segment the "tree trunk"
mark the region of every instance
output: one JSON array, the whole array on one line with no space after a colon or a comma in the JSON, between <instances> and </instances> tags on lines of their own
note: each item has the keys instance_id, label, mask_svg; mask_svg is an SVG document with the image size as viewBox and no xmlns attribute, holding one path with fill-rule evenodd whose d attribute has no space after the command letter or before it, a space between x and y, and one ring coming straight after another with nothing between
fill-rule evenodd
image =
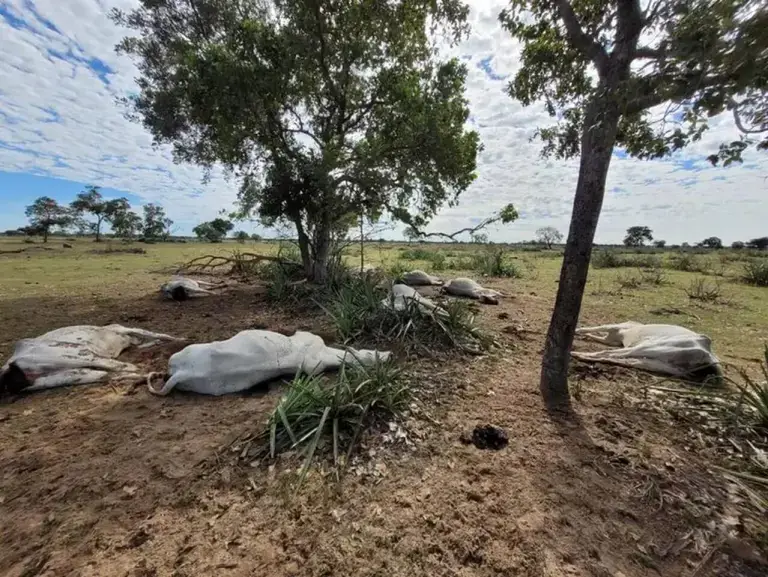
<instances>
[{"instance_id":1,"label":"tree trunk","mask_svg":"<svg viewBox=\"0 0 768 577\"><path fill-rule=\"evenodd\" d=\"M315 234L315 244L313 254L313 272L312 279L315 283L324 284L328 281L328 268L331 244L330 232L328 229L324 229Z\"/></svg>"},{"instance_id":2,"label":"tree trunk","mask_svg":"<svg viewBox=\"0 0 768 577\"><path fill-rule=\"evenodd\" d=\"M99 217L97 221L95 229L95 242L100 242L100 229L102 221Z\"/></svg>"},{"instance_id":3,"label":"tree trunk","mask_svg":"<svg viewBox=\"0 0 768 577\"><path fill-rule=\"evenodd\" d=\"M568 402L568 373L570 354L588 275L592 246L604 196L605 184L616 136L620 112L615 102L597 97L589 106L586 112L582 137L579 175L569 232L566 244L556 300L544 347L540 384L541 392L549 406Z\"/></svg>"},{"instance_id":4,"label":"tree trunk","mask_svg":"<svg viewBox=\"0 0 768 577\"><path fill-rule=\"evenodd\" d=\"M313 271L312 260L310 252L309 240L307 235L300 220L296 220L294 221L297 231L298 244L305 276L306 279L311 280L313 275Z\"/></svg>"},{"instance_id":5,"label":"tree trunk","mask_svg":"<svg viewBox=\"0 0 768 577\"><path fill-rule=\"evenodd\" d=\"M44 227L43 230L43 243L47 243L48 239L49 229L49 227Z\"/></svg>"}]
</instances>

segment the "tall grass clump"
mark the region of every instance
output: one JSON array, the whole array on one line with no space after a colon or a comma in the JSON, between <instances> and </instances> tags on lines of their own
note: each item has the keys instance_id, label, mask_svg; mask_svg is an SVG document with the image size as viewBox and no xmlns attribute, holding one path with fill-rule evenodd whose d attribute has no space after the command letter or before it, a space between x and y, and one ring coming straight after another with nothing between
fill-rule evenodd
<instances>
[{"instance_id":1,"label":"tall grass clump","mask_svg":"<svg viewBox=\"0 0 768 577\"><path fill-rule=\"evenodd\" d=\"M485 250L472 255L472 270L485 276L497 277L522 278L522 271L513 263L505 260L505 252L503 248L497 247L490 247Z\"/></svg>"},{"instance_id":2,"label":"tall grass clump","mask_svg":"<svg viewBox=\"0 0 768 577\"><path fill-rule=\"evenodd\" d=\"M699 278L691 281L688 288L685 291L689 298L693 300L698 300L711 303L718 302L722 296L722 291L720 283L713 283L704 278Z\"/></svg>"},{"instance_id":3,"label":"tall grass clump","mask_svg":"<svg viewBox=\"0 0 768 577\"><path fill-rule=\"evenodd\" d=\"M741 379L741 383L736 383L743 396L743 401L754 411L758 425L768 429L768 344L764 344L764 359L760 366L763 379L762 381L753 379L745 370L740 371Z\"/></svg>"},{"instance_id":4,"label":"tall grass clump","mask_svg":"<svg viewBox=\"0 0 768 577\"><path fill-rule=\"evenodd\" d=\"M761 259L752 259L744 265L742 276L742 281L753 286L768 287L768 261Z\"/></svg>"},{"instance_id":5,"label":"tall grass clump","mask_svg":"<svg viewBox=\"0 0 768 577\"><path fill-rule=\"evenodd\" d=\"M340 288L323 304L323 308L331 318L340 337L345 342L384 344L401 348L406 353L416 352L429 354L441 350L458 350L468 352L478 352L491 347L494 341L475 326L475 317L466 301L452 300L433 309L426 307L414 300L407 301L404 307L395 307L391 295L383 284L367 277L354 280Z\"/></svg>"},{"instance_id":6,"label":"tall grass clump","mask_svg":"<svg viewBox=\"0 0 768 577\"><path fill-rule=\"evenodd\" d=\"M683 252L670 258L667 264L672 269L684 272L695 272L700 270L700 264L697 258L693 255L687 252Z\"/></svg>"},{"instance_id":7,"label":"tall grass clump","mask_svg":"<svg viewBox=\"0 0 768 577\"><path fill-rule=\"evenodd\" d=\"M300 479L304 478L316 456L321 452L332 453L334 466L346 466L364 431L380 423L400 418L411 402L412 392L401 371L393 363L380 361L368 367L346 362L332 380L319 375L297 375L289 385L287 391L270 415L266 428L255 437L260 455L272 458L287 451L296 451L303 460Z\"/></svg>"},{"instance_id":8,"label":"tall grass clump","mask_svg":"<svg viewBox=\"0 0 768 577\"><path fill-rule=\"evenodd\" d=\"M612 268L618 268L622 267L635 266L631 260L617 252L609 250L599 250L592 255L591 264L595 269Z\"/></svg>"}]
</instances>

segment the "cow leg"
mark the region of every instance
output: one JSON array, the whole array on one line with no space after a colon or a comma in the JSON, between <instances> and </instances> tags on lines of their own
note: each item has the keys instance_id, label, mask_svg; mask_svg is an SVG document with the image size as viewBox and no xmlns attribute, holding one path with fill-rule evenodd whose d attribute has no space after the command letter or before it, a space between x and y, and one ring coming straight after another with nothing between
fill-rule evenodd
<instances>
[{"instance_id":1,"label":"cow leg","mask_svg":"<svg viewBox=\"0 0 768 577\"><path fill-rule=\"evenodd\" d=\"M621 323L617 324L577 328L575 333L586 339L611 346L622 346L621 331L637 324L638 323Z\"/></svg>"},{"instance_id":2,"label":"cow leg","mask_svg":"<svg viewBox=\"0 0 768 577\"><path fill-rule=\"evenodd\" d=\"M141 329L122 327L120 332L129 336L139 338L148 342L143 346L150 346L161 341L183 341L184 339L161 333L157 333Z\"/></svg>"},{"instance_id":3,"label":"cow leg","mask_svg":"<svg viewBox=\"0 0 768 577\"><path fill-rule=\"evenodd\" d=\"M586 362L597 362L617 365L632 368L673 375L678 375L680 371L673 367L668 363L662 360L644 356L640 356L645 349L638 347L631 347L626 349L610 350L583 353L577 352L572 352L571 356L576 359Z\"/></svg>"},{"instance_id":4,"label":"cow leg","mask_svg":"<svg viewBox=\"0 0 768 577\"><path fill-rule=\"evenodd\" d=\"M86 368L79 368L60 371L53 374L40 377L36 379L35 384L25 390L29 391L49 389L63 386L67 386L83 384L92 384L107 381L110 374L109 371Z\"/></svg>"}]
</instances>

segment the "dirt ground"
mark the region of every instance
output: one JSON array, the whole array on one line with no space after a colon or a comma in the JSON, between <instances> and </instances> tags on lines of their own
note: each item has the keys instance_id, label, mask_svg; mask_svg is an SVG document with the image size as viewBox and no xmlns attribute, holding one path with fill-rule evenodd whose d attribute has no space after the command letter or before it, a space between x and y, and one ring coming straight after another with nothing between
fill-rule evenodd
<instances>
[{"instance_id":1,"label":"dirt ground","mask_svg":"<svg viewBox=\"0 0 768 577\"><path fill-rule=\"evenodd\" d=\"M577 576L610 577L736 575L765 575L767 567L744 542L724 542L720 536L729 519L729 490L686 430L624 399L637 379L618 371L574 368L574 378L585 384L571 419L546 413L538 392L538 368L552 299L517 290L513 280L492 285L512 295L499 306L481 308L481 324L498 333L504 349L488 357L417 361L407 369L431 395L407 424L408 441L386 445L368 439L358 462L340 487L318 469L297 492L292 486L291 463L234 467L230 442L262 424L279 396L280 384L246 395L211 398L176 393L162 399L149 394L145 387L81 387L31 394L0 406L0 575L23 577L64 575L137 577L158 576L369 576L404 577ZM120 323L204 341L228 337L245 328L291 331L322 326L323 320L305 311L275 311L254 288L238 287L224 296L181 303L163 302L154 294L132 300L99 296L17 299L0 310L3 333L0 354L5 359L16 339L66 325ZM459 441L462 432L487 422L507 429L511 444L501 451L483 451ZM174 347L128 355L134 362L159 370Z\"/></svg>"}]
</instances>

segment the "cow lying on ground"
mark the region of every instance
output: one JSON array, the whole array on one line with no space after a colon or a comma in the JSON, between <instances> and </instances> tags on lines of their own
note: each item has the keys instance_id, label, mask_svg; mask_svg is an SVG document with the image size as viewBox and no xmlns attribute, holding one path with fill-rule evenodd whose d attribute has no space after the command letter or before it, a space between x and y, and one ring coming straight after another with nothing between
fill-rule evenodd
<instances>
[{"instance_id":1,"label":"cow lying on ground","mask_svg":"<svg viewBox=\"0 0 768 577\"><path fill-rule=\"evenodd\" d=\"M170 281L161 286L160 290L164 297L176 301L184 301L190 298L210 295L215 293L203 287L211 287L216 286L212 283L183 277L173 277Z\"/></svg>"},{"instance_id":2,"label":"cow lying on ground","mask_svg":"<svg viewBox=\"0 0 768 577\"><path fill-rule=\"evenodd\" d=\"M85 325L60 328L37 337L20 340L16 345L12 356L0 371L0 392L17 393L23 390L38 390L62 386L105 382L110 379L137 380L144 378L137 367L131 364L115 360L127 347L136 346L147 347L161 342L182 340L171 336L114 324L102 327Z\"/></svg>"},{"instance_id":3,"label":"cow lying on ground","mask_svg":"<svg viewBox=\"0 0 768 577\"><path fill-rule=\"evenodd\" d=\"M413 270L402 275L401 277L403 284L411 286L419 286L442 285L442 281L436 277L432 276L421 270Z\"/></svg>"},{"instance_id":4,"label":"cow lying on ground","mask_svg":"<svg viewBox=\"0 0 768 577\"><path fill-rule=\"evenodd\" d=\"M711 338L676 325L653 324L646 325L630 321L625 323L582 328L576 329L576 334L600 343L623 348L593 352L571 352L572 357L583 361L608 363L660 373L673 376L699 380L703 380L709 377L722 377L722 371L719 360L711 351Z\"/></svg>"},{"instance_id":5,"label":"cow lying on ground","mask_svg":"<svg viewBox=\"0 0 768 577\"><path fill-rule=\"evenodd\" d=\"M326 346L322 338L313 334L299 331L290 337L277 333L263 330L245 330L227 340L188 346L169 358L169 378L163 383L154 383L156 375L150 375L148 380L149 390L156 395L167 395L174 389L216 396L244 391L264 382L283 376L293 376L300 373L315 374L338 368L345 362L369 365L379 360L386 361L392 353L367 350L343 350Z\"/></svg>"},{"instance_id":6,"label":"cow lying on ground","mask_svg":"<svg viewBox=\"0 0 768 577\"><path fill-rule=\"evenodd\" d=\"M498 298L505 296L498 291L482 287L479 283L469 278L458 278L448 281L441 289L441 291L455 296L461 296L479 300L484 303L489 304L498 304Z\"/></svg>"},{"instance_id":7,"label":"cow lying on ground","mask_svg":"<svg viewBox=\"0 0 768 577\"><path fill-rule=\"evenodd\" d=\"M435 310L440 308L436 303L424 297L413 288L402 284L393 285L389 296L381 301L382 306L400 311L405 310L415 301L421 308L427 310Z\"/></svg>"}]
</instances>

